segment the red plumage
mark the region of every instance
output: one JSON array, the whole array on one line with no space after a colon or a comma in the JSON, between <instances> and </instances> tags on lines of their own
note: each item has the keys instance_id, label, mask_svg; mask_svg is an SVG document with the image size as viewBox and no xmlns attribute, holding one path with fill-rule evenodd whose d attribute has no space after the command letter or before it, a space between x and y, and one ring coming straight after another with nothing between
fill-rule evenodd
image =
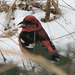
<instances>
[{"instance_id":1,"label":"red plumage","mask_svg":"<svg viewBox=\"0 0 75 75\"><path fill-rule=\"evenodd\" d=\"M22 42L24 44L22 44L23 46L28 46L30 44L34 43L34 35L33 34L34 34L34 30L36 32L36 42L39 41L48 49L49 52L53 52L54 50L56 50L55 46L53 44L50 40L47 34L45 31L42 26L41 23L36 19L37 18L31 15L29 15L24 18L24 20L21 23L18 24L23 24L23 26L21 26L22 27L22 30L19 36L19 41L20 43ZM28 42L23 42L28 40ZM20 39L22 39L21 41ZM29 41L29 40L31 40ZM33 36L32 35L33 35ZM29 43L28 43L29 42Z\"/></svg>"}]
</instances>

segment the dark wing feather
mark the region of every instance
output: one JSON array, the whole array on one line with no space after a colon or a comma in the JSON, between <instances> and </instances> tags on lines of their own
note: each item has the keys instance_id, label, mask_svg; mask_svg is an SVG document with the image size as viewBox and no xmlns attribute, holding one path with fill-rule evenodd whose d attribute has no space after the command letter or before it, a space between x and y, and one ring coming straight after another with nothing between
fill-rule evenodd
<instances>
[{"instance_id":1,"label":"dark wing feather","mask_svg":"<svg viewBox=\"0 0 75 75\"><path fill-rule=\"evenodd\" d=\"M21 33L20 36L20 41L21 39L25 42L23 42L25 46L29 46L28 45L34 42L34 32L25 32L25 31Z\"/></svg>"}]
</instances>

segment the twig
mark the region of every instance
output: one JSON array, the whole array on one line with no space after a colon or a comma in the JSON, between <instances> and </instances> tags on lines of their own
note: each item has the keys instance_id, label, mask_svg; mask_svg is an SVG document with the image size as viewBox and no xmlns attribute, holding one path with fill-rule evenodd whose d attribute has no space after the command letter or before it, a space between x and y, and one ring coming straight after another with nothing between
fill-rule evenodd
<instances>
[{"instance_id":1,"label":"twig","mask_svg":"<svg viewBox=\"0 0 75 75\"><path fill-rule=\"evenodd\" d=\"M13 39L9 37L9 38L19 46L18 43L16 43ZM1 25L5 27L4 25L0 23ZM17 37L16 34L15 36Z\"/></svg>"},{"instance_id":2,"label":"twig","mask_svg":"<svg viewBox=\"0 0 75 75\"><path fill-rule=\"evenodd\" d=\"M16 43L13 39L9 37L9 39L10 39L19 46L18 43ZM0 41L1 41L5 43L5 44L9 46L8 44L1 40ZM11 48L15 50L15 49L10 46ZM0 30L2 33L3 31Z\"/></svg>"},{"instance_id":3,"label":"twig","mask_svg":"<svg viewBox=\"0 0 75 75\"><path fill-rule=\"evenodd\" d=\"M4 56L1 50L0 51L0 52L2 56L5 63L6 63L6 59L7 60Z\"/></svg>"},{"instance_id":4,"label":"twig","mask_svg":"<svg viewBox=\"0 0 75 75\"><path fill-rule=\"evenodd\" d=\"M15 42L12 38L9 37L9 39L10 39L16 44L17 44L18 47L19 45L19 44Z\"/></svg>"},{"instance_id":5,"label":"twig","mask_svg":"<svg viewBox=\"0 0 75 75\"><path fill-rule=\"evenodd\" d=\"M67 8L72 10L74 10L66 6L59 4L59 6Z\"/></svg>"},{"instance_id":6,"label":"twig","mask_svg":"<svg viewBox=\"0 0 75 75\"><path fill-rule=\"evenodd\" d=\"M75 33L75 32L72 32L72 33L61 36L50 40L55 40L68 36L71 34L71 35Z\"/></svg>"},{"instance_id":7,"label":"twig","mask_svg":"<svg viewBox=\"0 0 75 75\"><path fill-rule=\"evenodd\" d=\"M2 42L13 49L14 51L15 49L14 48L5 42L1 40L0 41Z\"/></svg>"},{"instance_id":8,"label":"twig","mask_svg":"<svg viewBox=\"0 0 75 75\"><path fill-rule=\"evenodd\" d=\"M23 59L22 61L23 65L25 69L26 71L26 69Z\"/></svg>"},{"instance_id":9,"label":"twig","mask_svg":"<svg viewBox=\"0 0 75 75\"><path fill-rule=\"evenodd\" d=\"M74 8L67 3L63 0L62 1L74 10L75 10L75 8Z\"/></svg>"},{"instance_id":10,"label":"twig","mask_svg":"<svg viewBox=\"0 0 75 75\"><path fill-rule=\"evenodd\" d=\"M56 21L55 22L57 23L65 29L73 39L74 41L75 39L70 33L63 25Z\"/></svg>"},{"instance_id":11,"label":"twig","mask_svg":"<svg viewBox=\"0 0 75 75\"><path fill-rule=\"evenodd\" d=\"M42 70L36 66L32 66L32 65L31 61L30 64L32 68L33 69L37 68L40 72ZM39 63L38 66L40 67ZM28 65L27 67L29 67Z\"/></svg>"}]
</instances>

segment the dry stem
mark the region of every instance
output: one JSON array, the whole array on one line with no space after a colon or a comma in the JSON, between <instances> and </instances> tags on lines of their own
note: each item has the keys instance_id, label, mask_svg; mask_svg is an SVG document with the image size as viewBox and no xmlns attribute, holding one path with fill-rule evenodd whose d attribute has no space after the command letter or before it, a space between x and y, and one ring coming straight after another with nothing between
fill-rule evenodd
<instances>
[{"instance_id":1,"label":"dry stem","mask_svg":"<svg viewBox=\"0 0 75 75\"><path fill-rule=\"evenodd\" d=\"M6 16L6 24L7 30L9 27L9 25L10 21L13 17L14 5L15 7L16 0L12 1L14 2L9 6L9 9Z\"/></svg>"}]
</instances>

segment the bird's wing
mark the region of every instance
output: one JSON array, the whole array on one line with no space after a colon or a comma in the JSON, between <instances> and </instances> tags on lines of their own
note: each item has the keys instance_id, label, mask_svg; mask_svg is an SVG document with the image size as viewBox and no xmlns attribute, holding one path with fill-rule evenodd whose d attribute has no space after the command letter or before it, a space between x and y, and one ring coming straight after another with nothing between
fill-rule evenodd
<instances>
[{"instance_id":1,"label":"bird's wing","mask_svg":"<svg viewBox=\"0 0 75 75\"><path fill-rule=\"evenodd\" d=\"M32 32L22 32L20 35L20 41L26 45L24 46L26 46L34 42L34 33Z\"/></svg>"},{"instance_id":2,"label":"bird's wing","mask_svg":"<svg viewBox=\"0 0 75 75\"><path fill-rule=\"evenodd\" d=\"M43 45L44 43L44 46L50 51L48 52L53 52L54 50L51 45L49 41L48 40L44 40L40 42L42 42Z\"/></svg>"},{"instance_id":3,"label":"bird's wing","mask_svg":"<svg viewBox=\"0 0 75 75\"><path fill-rule=\"evenodd\" d=\"M38 40L41 41L42 45L43 43L44 45L49 51L50 52L55 51L53 50L57 50L56 49L53 43L52 44L52 40L51 42L47 34L44 29L40 29L42 30L37 31L38 36L36 36L40 39Z\"/></svg>"}]
</instances>

